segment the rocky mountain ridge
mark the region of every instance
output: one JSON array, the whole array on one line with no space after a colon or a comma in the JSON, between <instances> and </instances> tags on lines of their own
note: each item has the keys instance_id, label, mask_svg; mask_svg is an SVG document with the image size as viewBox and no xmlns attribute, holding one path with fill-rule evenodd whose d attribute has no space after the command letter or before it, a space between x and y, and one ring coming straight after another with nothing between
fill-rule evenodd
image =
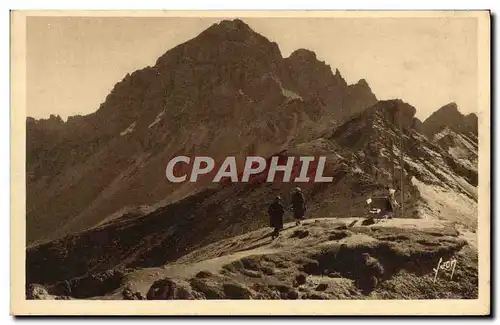
<instances>
[{"instance_id":1,"label":"rocky mountain ridge","mask_svg":"<svg viewBox=\"0 0 500 325\"><path fill-rule=\"evenodd\" d=\"M65 123L55 117L39 121L27 118L27 208L28 242L48 240L88 228L126 205L150 205L160 201L171 202L194 191L199 184L172 186L162 176L168 160L176 155L197 153L211 156L217 159L231 155L238 157L238 161L249 154L268 156L291 142L299 142L314 138L343 119L375 103L376 99L365 81L349 87L337 69L335 75L326 64L317 60L313 52L298 49L287 58L282 58L277 44L254 32L240 20L216 23L196 37L168 51L158 59L154 66L135 71L118 82L96 112L85 116L70 117Z\"/></svg>"},{"instance_id":2,"label":"rocky mountain ridge","mask_svg":"<svg viewBox=\"0 0 500 325\"><path fill-rule=\"evenodd\" d=\"M424 134L431 138L444 129L448 128L458 133L469 135L474 135L477 139L478 131L478 117L474 112L467 115L464 115L460 112L456 103L452 102L443 106L432 114L424 121L422 130Z\"/></svg>"}]
</instances>

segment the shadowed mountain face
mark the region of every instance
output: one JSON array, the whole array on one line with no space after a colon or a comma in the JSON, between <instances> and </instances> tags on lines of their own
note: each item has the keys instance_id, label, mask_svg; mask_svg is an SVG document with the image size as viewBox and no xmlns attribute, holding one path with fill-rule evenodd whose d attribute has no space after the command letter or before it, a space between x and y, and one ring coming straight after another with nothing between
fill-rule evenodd
<instances>
[{"instance_id":1,"label":"shadowed mountain face","mask_svg":"<svg viewBox=\"0 0 500 325\"><path fill-rule=\"evenodd\" d=\"M477 186L478 144L478 118L476 114L472 113L467 115L462 115L458 110L456 103L449 103L435 112L424 121L421 128L423 134L427 135L427 137L442 148L446 153L448 157L453 157L453 161L448 158L447 162L454 161L453 165L454 171L466 179L468 183ZM477 199L477 190L474 190L475 196Z\"/></svg>"},{"instance_id":2,"label":"shadowed mountain face","mask_svg":"<svg viewBox=\"0 0 500 325\"><path fill-rule=\"evenodd\" d=\"M423 133L431 138L444 129L448 128L456 132L471 136L471 135L477 138L478 132L478 119L477 115L473 113L466 115L464 115L459 112L457 104L452 102L440 108L426 119L423 123Z\"/></svg>"},{"instance_id":3,"label":"shadowed mountain face","mask_svg":"<svg viewBox=\"0 0 500 325\"><path fill-rule=\"evenodd\" d=\"M318 60L313 52L301 49L294 52L287 59L282 57L277 44L256 33L240 20L217 23L193 39L170 50L158 59L155 65L134 72L119 82L94 114L70 117L66 123L54 116L46 120L27 119L27 243L55 238L91 227L126 206L173 202L199 189L204 184L171 185L165 179L164 172L168 159L179 154L212 156L218 160L229 155L237 156L239 164L243 156L250 154L268 156L293 142L307 141L321 135L325 130L377 101L364 79L355 85L347 85L337 69L334 74L328 65Z\"/></svg>"}]
</instances>

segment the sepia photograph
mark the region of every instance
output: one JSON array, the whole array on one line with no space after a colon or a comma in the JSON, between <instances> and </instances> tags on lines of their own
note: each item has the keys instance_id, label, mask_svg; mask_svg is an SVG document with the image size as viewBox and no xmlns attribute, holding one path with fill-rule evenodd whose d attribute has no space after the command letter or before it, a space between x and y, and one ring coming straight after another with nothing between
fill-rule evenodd
<instances>
[{"instance_id":1,"label":"sepia photograph","mask_svg":"<svg viewBox=\"0 0 500 325\"><path fill-rule=\"evenodd\" d=\"M11 148L11 274L12 314L149 314L153 315L306 314L312 315L409 314L489 315L490 311L490 12L486 11L309 11L231 12L11 11Z\"/></svg>"}]
</instances>

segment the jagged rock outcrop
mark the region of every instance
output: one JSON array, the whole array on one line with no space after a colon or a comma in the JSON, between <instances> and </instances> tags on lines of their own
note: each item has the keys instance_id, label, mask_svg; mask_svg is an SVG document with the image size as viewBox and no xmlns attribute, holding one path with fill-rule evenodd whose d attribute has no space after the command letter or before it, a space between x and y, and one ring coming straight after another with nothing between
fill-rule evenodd
<instances>
[{"instance_id":1,"label":"jagged rock outcrop","mask_svg":"<svg viewBox=\"0 0 500 325\"><path fill-rule=\"evenodd\" d=\"M447 160L450 164L455 172L464 177L472 186L477 186L478 168L478 119L477 115L473 113L466 115L461 114L456 103L449 103L432 114L426 119L422 125L422 132L430 139L442 148L452 159L448 158ZM477 198L477 190L474 190L473 196Z\"/></svg>"},{"instance_id":2,"label":"jagged rock outcrop","mask_svg":"<svg viewBox=\"0 0 500 325\"><path fill-rule=\"evenodd\" d=\"M477 115L473 113L465 115L459 112L457 104L453 102L442 107L428 117L423 123L423 133L430 138L447 127L456 132L467 134L473 134L477 136L478 132L478 119Z\"/></svg>"},{"instance_id":3,"label":"jagged rock outcrop","mask_svg":"<svg viewBox=\"0 0 500 325\"><path fill-rule=\"evenodd\" d=\"M365 82L349 87L337 69L334 74L330 67L317 59L313 52L301 49L284 59L276 43L255 32L240 19L223 21L212 26L194 38L166 52L154 65L130 73L117 83L96 112L88 115L71 117L65 122L54 116L45 122L27 119L27 239L30 244L56 238L94 226L110 215L128 206L161 204L175 201L206 186L203 182L192 184L168 184L163 176L166 164L171 157L181 154L190 155L197 153L221 159L231 155L236 156L239 165L248 153L267 156L292 143L304 142L319 136L334 124L338 124L351 114L373 104L376 99Z\"/></svg>"},{"instance_id":4,"label":"jagged rock outcrop","mask_svg":"<svg viewBox=\"0 0 500 325\"><path fill-rule=\"evenodd\" d=\"M361 79L355 84L348 86L347 93L345 97L342 106L346 108L342 117L347 118L367 108L367 103L371 103L370 107L377 102L377 98L372 92L370 87L365 79Z\"/></svg>"}]
</instances>

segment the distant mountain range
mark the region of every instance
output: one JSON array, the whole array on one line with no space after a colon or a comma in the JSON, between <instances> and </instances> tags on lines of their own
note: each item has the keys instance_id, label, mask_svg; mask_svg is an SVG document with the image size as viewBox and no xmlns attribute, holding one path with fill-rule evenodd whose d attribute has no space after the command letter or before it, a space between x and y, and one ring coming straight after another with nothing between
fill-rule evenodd
<instances>
[{"instance_id":1,"label":"distant mountain range","mask_svg":"<svg viewBox=\"0 0 500 325\"><path fill-rule=\"evenodd\" d=\"M156 267L175 260L194 250L222 239L240 235L267 225L267 205L272 197L280 193L286 200L294 184L273 184L257 181L246 184L213 184L209 182L170 184L165 180L165 167L170 158L180 155L208 155L219 161L230 155L236 156L240 166L247 155L273 156L322 155L327 157L326 174L334 177L333 183L303 184L310 217L352 217L365 215L365 198L385 193L385 185L400 189L400 147L402 138L404 159L405 218L440 218L458 222L474 230L477 220L477 118L476 114L462 115L454 102L442 107L423 122L414 117L417 109L399 99L378 101L365 79L349 86L338 70L334 71L311 51L302 48L283 59L277 44L256 33L240 19L216 23L196 37L168 51L158 59L155 65L134 72L118 82L96 112L85 116L70 117L66 123L57 115L44 120L27 119L27 238L28 242L27 269L28 283L50 283L119 268Z\"/></svg>"}]
</instances>

